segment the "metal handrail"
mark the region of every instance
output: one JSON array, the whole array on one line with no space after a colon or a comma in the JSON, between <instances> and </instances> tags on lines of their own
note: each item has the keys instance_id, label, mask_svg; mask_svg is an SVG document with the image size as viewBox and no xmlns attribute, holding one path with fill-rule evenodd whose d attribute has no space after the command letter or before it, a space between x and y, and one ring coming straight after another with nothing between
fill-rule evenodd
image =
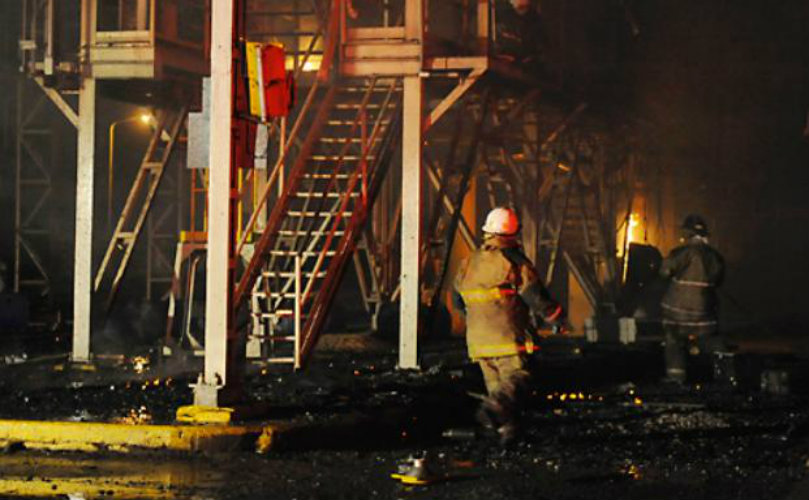
<instances>
[{"instance_id":1,"label":"metal handrail","mask_svg":"<svg viewBox=\"0 0 809 500\"><path fill-rule=\"evenodd\" d=\"M367 159L369 149L363 143L363 150L358 165L349 180L348 187L343 193L340 207L325 242L314 268L313 277L308 283L304 292L303 303L307 302L310 296L315 276L321 267L338 227L343 217L347 206L356 185L358 176L362 168L361 166ZM382 121L398 82L394 79L374 124L369 142L371 145L375 141L381 128ZM336 175L343 160L344 153L349 149L345 147L332 176L332 180L324 192L323 197L336 185ZM359 111L355 126L359 126L366 109L368 99L364 99L363 104ZM368 98L373 90L375 83L375 79L368 91ZM350 139L353 134L348 134L345 145L350 145ZM352 132L356 128L352 125Z\"/></svg>"},{"instance_id":2,"label":"metal handrail","mask_svg":"<svg viewBox=\"0 0 809 500\"><path fill-rule=\"evenodd\" d=\"M299 253L295 255L294 262L295 298L293 313L294 323L294 348L293 355L294 369L299 369L301 365L300 349L301 341L301 329L302 303L302 293L301 289L302 273L301 256Z\"/></svg>"},{"instance_id":3,"label":"metal handrail","mask_svg":"<svg viewBox=\"0 0 809 500\"><path fill-rule=\"evenodd\" d=\"M236 249L236 255L240 255L249 235L253 232L258 218L267 203L271 191L276 181L280 176L285 161L289 155L290 150L306 117L322 80L318 77L314 82L308 93L303 106L291 130L287 136L283 149L272 170L264 189L255 204L247 225L243 230ZM298 78L306 62L313 52L318 38L323 35L319 27L319 32L313 36L302 61L296 70L294 77ZM335 45L329 45L324 50L322 65L326 62L326 54L337 49ZM251 175L249 179L251 186L255 183L255 175ZM336 4L341 0L335 0Z\"/></svg>"},{"instance_id":4,"label":"metal handrail","mask_svg":"<svg viewBox=\"0 0 809 500\"><path fill-rule=\"evenodd\" d=\"M301 127L305 117L311 106L319 86L319 81L316 80L310 90L303 107L288 137L282 153L276 162L264 188L259 198L237 245L236 254L240 254L247 239L247 235L253 231L259 215L266 204L273 186L279 175L281 167L289 154L292 145Z\"/></svg>"},{"instance_id":5,"label":"metal handrail","mask_svg":"<svg viewBox=\"0 0 809 500\"><path fill-rule=\"evenodd\" d=\"M275 242L277 236L272 229L281 224L287 207L292 197L290 190L287 188L276 202L268 220L267 228L262 234L256 244L256 251L238 281L234 294L234 304L237 306L241 304L249 287L252 285L258 274L259 262ZM325 121L328 110L335 93L335 87L330 87L326 93L310 127L310 131L301 145L301 150L297 156L296 161L290 172L290 185L295 185L303 174L307 158L319 131ZM266 202L268 191L264 191L263 201L259 206L259 210Z\"/></svg>"},{"instance_id":6,"label":"metal handrail","mask_svg":"<svg viewBox=\"0 0 809 500\"><path fill-rule=\"evenodd\" d=\"M331 222L331 228L328 233L317 238L311 238L309 245L303 251L312 252L317 243L322 238L326 236L327 240L322 250L318 253L315 268L308 280L302 306L306 304L312 295L312 290L317 275L322 267L334 237L341 221L345 214L348 202L355 189L359 173L371 149L366 147L361 154L358 168L349 179L349 185L341 197L328 209L323 206L323 202L328 199L327 195L332 192L337 192L336 174L338 173L351 144L351 138L356 130L356 126L352 126L351 130L347 135L329 183L321 194L320 198L321 204L312 210L319 212L324 212L328 211L330 215L317 227L309 228L308 235L313 232L324 233ZM368 144L373 144L381 131L381 124L384 117L384 112L389 107L397 82L394 80L383 104L382 110L377 116ZM363 99L360 109L354 122L357 126L362 123L363 115L367 115L367 104L370 99ZM289 279L280 291L281 295L288 292L293 282ZM370 96L374 88L372 84L365 96ZM279 297L276 307L284 300ZM303 257L304 262L310 257Z\"/></svg>"},{"instance_id":7,"label":"metal handrail","mask_svg":"<svg viewBox=\"0 0 809 500\"><path fill-rule=\"evenodd\" d=\"M377 78L373 78L360 104L360 107L354 120L348 132L343 140L343 144L328 184L322 192L320 198L320 204L315 211L321 211L329 193L337 185L337 175L344 162L345 157L352 144L351 140L360 124L361 118L366 109L375 88ZM327 243L318 258L315 269L315 273L318 271L330 243L331 239L327 239ZM310 280L306 287L304 295L307 296L314 280ZM336 229L333 227L329 234L331 237ZM338 213L345 210L338 209Z\"/></svg>"}]
</instances>

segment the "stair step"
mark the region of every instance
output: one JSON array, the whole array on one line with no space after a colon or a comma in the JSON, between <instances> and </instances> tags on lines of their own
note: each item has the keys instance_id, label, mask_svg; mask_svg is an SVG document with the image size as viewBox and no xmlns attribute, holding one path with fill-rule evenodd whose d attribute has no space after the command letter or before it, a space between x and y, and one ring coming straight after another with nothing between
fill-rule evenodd
<instances>
[{"instance_id":1,"label":"stair step","mask_svg":"<svg viewBox=\"0 0 809 500\"><path fill-rule=\"evenodd\" d=\"M334 107L339 110L356 110L362 108L361 103L337 103ZM372 110L380 110L383 106L382 104L372 103L368 103L365 105L365 109ZM390 103L385 107L388 109L396 109L396 103Z\"/></svg>"},{"instance_id":2,"label":"stair step","mask_svg":"<svg viewBox=\"0 0 809 500\"><path fill-rule=\"evenodd\" d=\"M318 192L304 192L300 191L295 193L295 197L300 198L341 198L347 193L340 192L330 192L326 193ZM355 192L348 193L348 195L353 198L359 197L361 193Z\"/></svg>"},{"instance_id":3,"label":"stair step","mask_svg":"<svg viewBox=\"0 0 809 500\"><path fill-rule=\"evenodd\" d=\"M339 155L316 155L310 155L310 160L315 161L339 161L341 158ZM343 161L358 161L362 159L362 157L358 155L345 155L341 157ZM370 155L366 155L365 159L369 161L373 160L376 156L368 154Z\"/></svg>"},{"instance_id":4,"label":"stair step","mask_svg":"<svg viewBox=\"0 0 809 500\"><path fill-rule=\"evenodd\" d=\"M146 169L155 169L163 167L164 163L162 162L142 162L142 167Z\"/></svg>"},{"instance_id":5,"label":"stair step","mask_svg":"<svg viewBox=\"0 0 809 500\"><path fill-rule=\"evenodd\" d=\"M292 336L284 336L262 335L250 335L249 338L253 339L268 340L277 341L294 342L296 337Z\"/></svg>"},{"instance_id":6,"label":"stair step","mask_svg":"<svg viewBox=\"0 0 809 500\"><path fill-rule=\"evenodd\" d=\"M279 357L277 358L270 358L266 360L267 363L276 364L294 364L295 362L295 358L293 357Z\"/></svg>"},{"instance_id":7,"label":"stair step","mask_svg":"<svg viewBox=\"0 0 809 500\"><path fill-rule=\"evenodd\" d=\"M292 278L296 275L294 272L282 271L281 272L275 271L265 271L261 273L263 277L268 278ZM318 278L325 278L327 272L323 271L319 271L315 277ZM304 271L301 273L303 277L311 277L313 273Z\"/></svg>"},{"instance_id":8,"label":"stair step","mask_svg":"<svg viewBox=\"0 0 809 500\"><path fill-rule=\"evenodd\" d=\"M323 217L331 217L336 216L336 213L330 212L300 211L289 211L286 215L293 217L302 217L306 218ZM347 211L342 213L344 217L353 215L353 212Z\"/></svg>"},{"instance_id":9,"label":"stair step","mask_svg":"<svg viewBox=\"0 0 809 500\"><path fill-rule=\"evenodd\" d=\"M299 231L295 230L281 230L277 233L282 236L303 236L307 235L312 236L324 236L329 234L329 231L314 231L308 232L303 230ZM346 232L342 230L333 231L335 236L342 236Z\"/></svg>"},{"instance_id":10,"label":"stair step","mask_svg":"<svg viewBox=\"0 0 809 500\"><path fill-rule=\"evenodd\" d=\"M294 311L290 309L278 309L271 312L266 312L252 313L253 316L264 318L281 317L286 317L294 315ZM253 295L257 297L266 297L266 293L262 292L255 292Z\"/></svg>"},{"instance_id":11,"label":"stair step","mask_svg":"<svg viewBox=\"0 0 809 500\"><path fill-rule=\"evenodd\" d=\"M348 138L330 137L321 137L318 141L322 143L333 144L343 144L347 142L358 144L362 142L362 139L357 137ZM380 137L376 137L373 142L378 142L383 139Z\"/></svg>"},{"instance_id":12,"label":"stair step","mask_svg":"<svg viewBox=\"0 0 809 500\"><path fill-rule=\"evenodd\" d=\"M328 180L332 178L333 175L335 179L341 180L345 180L350 178L354 174L342 173L333 174L329 173L311 173L307 174L304 174L303 177L305 179L324 180ZM361 174L357 174L358 179L364 176Z\"/></svg>"},{"instance_id":13,"label":"stair step","mask_svg":"<svg viewBox=\"0 0 809 500\"><path fill-rule=\"evenodd\" d=\"M338 92L349 93L365 93L369 90L367 86L346 86L338 88ZM385 81L379 80L373 89L372 93L388 93L390 86L390 80ZM394 90L396 92L401 92L404 88L398 83Z\"/></svg>"},{"instance_id":14,"label":"stair step","mask_svg":"<svg viewBox=\"0 0 809 500\"><path fill-rule=\"evenodd\" d=\"M326 124L330 126L350 126L354 124L354 120L349 120L331 119L326 121ZM386 125L390 124L390 119L383 119L379 121L381 125Z\"/></svg>"},{"instance_id":15,"label":"stair step","mask_svg":"<svg viewBox=\"0 0 809 500\"><path fill-rule=\"evenodd\" d=\"M324 252L313 251L297 252L290 250L272 250L268 253L272 256L281 257L293 257L299 254L304 258L317 256ZM326 257L330 257L336 255L336 251L330 250L325 252Z\"/></svg>"},{"instance_id":16,"label":"stair step","mask_svg":"<svg viewBox=\"0 0 809 500\"><path fill-rule=\"evenodd\" d=\"M276 298L293 299L295 298L295 294L291 292L286 292L282 293L278 292L254 292L253 295L259 298ZM268 317L273 316L273 313L263 313L268 315Z\"/></svg>"}]
</instances>

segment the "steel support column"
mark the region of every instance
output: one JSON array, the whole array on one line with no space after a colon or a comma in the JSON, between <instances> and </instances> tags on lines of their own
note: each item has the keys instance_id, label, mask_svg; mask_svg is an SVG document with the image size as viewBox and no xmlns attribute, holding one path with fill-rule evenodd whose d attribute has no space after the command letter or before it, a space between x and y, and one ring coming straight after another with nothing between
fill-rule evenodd
<instances>
[{"instance_id":1,"label":"steel support column","mask_svg":"<svg viewBox=\"0 0 809 500\"><path fill-rule=\"evenodd\" d=\"M420 268L419 262L422 231L422 168L424 83L420 75L407 75L403 80L402 165L402 202L400 288L400 316L399 367L405 369L418 368L418 345L420 297L420 286L419 282ZM423 63L424 9L422 0L405 0L405 37L409 40L418 41L422 48L422 68Z\"/></svg>"},{"instance_id":2,"label":"steel support column","mask_svg":"<svg viewBox=\"0 0 809 500\"><path fill-rule=\"evenodd\" d=\"M230 264L232 251L231 218L232 195L231 188L231 128L233 105L233 52L234 4L241 0L219 0L211 3L212 24L211 71L210 157L208 204L208 245L206 281L206 304L204 373L202 378L196 386L194 399L196 405L218 406L222 403L221 392L228 383L228 334L230 327L233 288Z\"/></svg>"},{"instance_id":3,"label":"steel support column","mask_svg":"<svg viewBox=\"0 0 809 500\"><path fill-rule=\"evenodd\" d=\"M79 114L77 160L76 211L74 270L74 304L72 360L76 362L90 362L91 309L93 276L92 259L94 179L95 117L96 91L96 80L90 77L83 80L79 96Z\"/></svg>"},{"instance_id":4,"label":"steel support column","mask_svg":"<svg viewBox=\"0 0 809 500\"><path fill-rule=\"evenodd\" d=\"M420 291L419 280L419 259L421 244L422 195L422 137L423 81L419 75L404 77L402 157L402 201L404 209L402 213L401 256L401 279L399 368L418 368L418 353L417 344L419 325Z\"/></svg>"}]
</instances>

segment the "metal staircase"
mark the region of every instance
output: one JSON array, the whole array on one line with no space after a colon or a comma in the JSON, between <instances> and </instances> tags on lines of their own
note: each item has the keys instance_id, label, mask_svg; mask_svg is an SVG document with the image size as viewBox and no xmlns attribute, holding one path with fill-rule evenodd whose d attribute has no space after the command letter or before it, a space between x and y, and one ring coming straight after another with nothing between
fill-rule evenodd
<instances>
[{"instance_id":1,"label":"metal staircase","mask_svg":"<svg viewBox=\"0 0 809 500\"><path fill-rule=\"evenodd\" d=\"M542 215L539 244L540 260L547 263L545 278L547 283L551 281L558 262L564 261L568 269L576 278L592 306L614 307L617 289L617 280L614 241L607 228L611 226L608 214L604 213L600 186L603 176L601 161L597 156L598 144L591 139L577 137L560 145L568 154L563 156L571 160L569 164L558 160L558 151L548 154L554 167L547 182L547 190L542 196Z\"/></svg>"},{"instance_id":2,"label":"metal staircase","mask_svg":"<svg viewBox=\"0 0 809 500\"><path fill-rule=\"evenodd\" d=\"M267 362L291 364L297 369L302 366L315 344L347 263L351 260L375 195L386 169L398 137L397 130L401 86L398 78L367 78L342 81L327 90L286 180L284 191L273 207L264 231L255 245L254 253L236 290L234 302L237 306L249 296L252 321L251 340L261 340L262 356Z\"/></svg>"},{"instance_id":3,"label":"metal staircase","mask_svg":"<svg viewBox=\"0 0 809 500\"><path fill-rule=\"evenodd\" d=\"M174 110L165 109L160 115L118 221L116 225L94 282L94 290L97 294L103 287L107 292L106 307L109 309L115 297L132 255L133 251L153 203L168 163L184 126L187 116L186 107Z\"/></svg>"}]
</instances>

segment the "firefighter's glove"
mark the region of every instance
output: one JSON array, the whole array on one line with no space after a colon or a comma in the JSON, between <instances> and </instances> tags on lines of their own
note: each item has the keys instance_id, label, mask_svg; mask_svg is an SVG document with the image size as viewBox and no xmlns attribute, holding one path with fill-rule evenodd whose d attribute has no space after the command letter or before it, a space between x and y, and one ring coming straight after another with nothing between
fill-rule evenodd
<instances>
[{"instance_id":1,"label":"firefighter's glove","mask_svg":"<svg viewBox=\"0 0 809 500\"><path fill-rule=\"evenodd\" d=\"M456 290L452 290L452 302L453 308L461 313L465 316L467 311L466 312L466 308L462 295Z\"/></svg>"}]
</instances>

